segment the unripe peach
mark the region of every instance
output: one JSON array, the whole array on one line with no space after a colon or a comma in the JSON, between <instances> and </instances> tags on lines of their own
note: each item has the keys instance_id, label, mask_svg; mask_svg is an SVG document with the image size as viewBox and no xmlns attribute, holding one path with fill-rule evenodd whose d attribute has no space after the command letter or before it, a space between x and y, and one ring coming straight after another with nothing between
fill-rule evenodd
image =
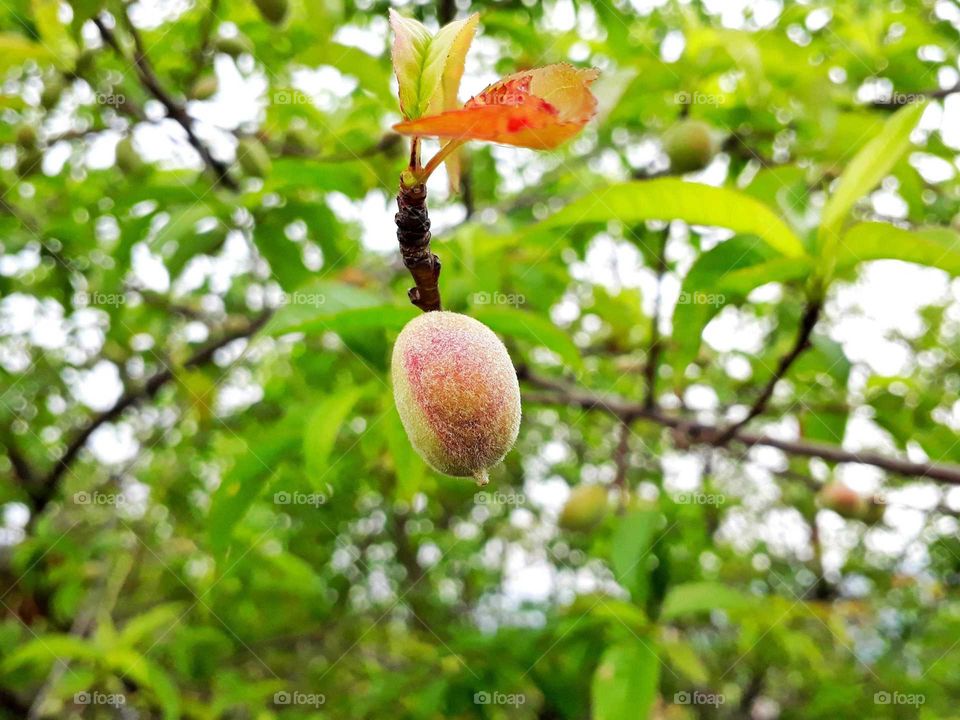
<instances>
[{"instance_id":1,"label":"unripe peach","mask_svg":"<svg viewBox=\"0 0 960 720\"><path fill-rule=\"evenodd\" d=\"M702 169L709 164L716 152L716 145L711 127L706 123L698 120L684 119L675 124L664 133L663 140L664 148L670 159L671 170L677 173L687 173Z\"/></svg>"},{"instance_id":2,"label":"unripe peach","mask_svg":"<svg viewBox=\"0 0 960 720\"><path fill-rule=\"evenodd\" d=\"M607 508L607 489L601 485L591 484L583 484L573 489L558 519L558 525L564 529L585 531L591 529L600 523L606 514Z\"/></svg>"},{"instance_id":3,"label":"unripe peach","mask_svg":"<svg viewBox=\"0 0 960 720\"><path fill-rule=\"evenodd\" d=\"M487 469L501 461L516 441L521 415L519 385L514 367L503 344L491 330L477 320L453 312L433 311L416 317L404 327L397 339L392 356L392 373L395 400L400 417L412 445L426 462L439 472L458 477L473 476L481 486L488 482Z\"/></svg>"},{"instance_id":4,"label":"unripe peach","mask_svg":"<svg viewBox=\"0 0 960 720\"><path fill-rule=\"evenodd\" d=\"M818 501L821 506L827 508L848 519L863 519L868 509L868 502L856 492L847 486L839 482L831 482L823 487L818 494Z\"/></svg>"}]
</instances>

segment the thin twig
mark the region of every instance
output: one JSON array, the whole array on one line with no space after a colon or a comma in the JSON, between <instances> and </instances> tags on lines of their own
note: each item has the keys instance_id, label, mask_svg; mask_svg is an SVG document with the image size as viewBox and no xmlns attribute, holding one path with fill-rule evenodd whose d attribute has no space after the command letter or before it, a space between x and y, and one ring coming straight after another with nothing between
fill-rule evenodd
<instances>
[{"instance_id":1,"label":"thin twig","mask_svg":"<svg viewBox=\"0 0 960 720\"><path fill-rule=\"evenodd\" d=\"M193 121L182 104L178 102L163 88L150 63L139 33L125 12L122 16L135 45L135 54L131 62L113 31L105 25L101 17L95 15L92 19L104 41L108 45L125 61L133 65L141 84L151 95L163 105L169 117L177 122L184 130L190 143L201 157L205 164L214 174L218 182L234 191L239 190L239 186L229 174L227 165L213 156L207 147L196 134L193 127Z\"/></svg>"},{"instance_id":2,"label":"thin twig","mask_svg":"<svg viewBox=\"0 0 960 720\"><path fill-rule=\"evenodd\" d=\"M91 435L101 426L118 419L127 409L155 396L164 385L174 378L174 371L170 368L164 368L149 378L142 386L125 392L111 408L92 417L69 443L63 455L59 458L54 466L33 489L31 494L35 501L38 512L53 495L59 482L86 444ZM217 351L234 341L251 336L264 325L272 313L268 311L261 314L246 326L228 333L222 337L208 344L184 362L182 367L187 369L201 366L211 361Z\"/></svg>"},{"instance_id":3,"label":"thin twig","mask_svg":"<svg viewBox=\"0 0 960 720\"><path fill-rule=\"evenodd\" d=\"M651 322L651 334L644 371L646 386L645 407L650 408L656 407L656 383L662 346L659 324L661 310L662 280L667 268L665 253L670 231L669 223L662 233L661 240L657 255L656 278L656 291Z\"/></svg>"},{"instance_id":4,"label":"thin twig","mask_svg":"<svg viewBox=\"0 0 960 720\"><path fill-rule=\"evenodd\" d=\"M522 368L518 373L521 380L549 391L541 393L527 391L523 394L527 404L564 405L607 412L627 422L642 419L673 429L688 442L717 446L726 429L654 409L618 396L600 394L549 378L533 375ZM900 459L871 451L849 451L837 446L804 441L784 440L739 429L730 440L747 447L762 446L774 448L791 455L820 458L828 462L870 465L901 476L921 478L960 486L960 466L931 462L918 462Z\"/></svg>"},{"instance_id":5,"label":"thin twig","mask_svg":"<svg viewBox=\"0 0 960 720\"><path fill-rule=\"evenodd\" d=\"M722 445L734 437L739 430L744 427L752 420L764 412L778 382L786 375L790 368L803 352L810 347L812 331L819 317L822 305L821 300L810 300L804 310L794 343L789 352L780 359L774 373L770 378L744 418L730 425L721 435L716 444Z\"/></svg>"}]
</instances>

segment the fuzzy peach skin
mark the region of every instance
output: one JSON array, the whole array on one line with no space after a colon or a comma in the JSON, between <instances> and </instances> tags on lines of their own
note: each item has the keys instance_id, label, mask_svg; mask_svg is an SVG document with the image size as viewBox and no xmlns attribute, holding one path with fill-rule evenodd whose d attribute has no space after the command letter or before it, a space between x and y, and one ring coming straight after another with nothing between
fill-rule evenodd
<instances>
[{"instance_id":1,"label":"fuzzy peach skin","mask_svg":"<svg viewBox=\"0 0 960 720\"><path fill-rule=\"evenodd\" d=\"M518 435L521 413L519 385L514 367L504 345L490 329L473 318L452 312L434 311L416 317L404 327L397 339L392 356L392 373L395 400L401 420L413 446L425 461L439 472L458 477L473 476L480 485L488 483L487 469L499 462L512 447Z\"/></svg>"}]
</instances>

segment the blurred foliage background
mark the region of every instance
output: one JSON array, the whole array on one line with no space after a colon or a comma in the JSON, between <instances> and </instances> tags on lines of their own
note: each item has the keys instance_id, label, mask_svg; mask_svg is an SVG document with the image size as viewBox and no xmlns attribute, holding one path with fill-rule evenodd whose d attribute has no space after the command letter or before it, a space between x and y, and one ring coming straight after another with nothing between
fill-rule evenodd
<instances>
[{"instance_id":1,"label":"blurred foliage background","mask_svg":"<svg viewBox=\"0 0 960 720\"><path fill-rule=\"evenodd\" d=\"M480 319L502 335L521 374L525 409L519 442L483 489L430 471L411 450L393 407L388 362L393 337L414 314L391 223L398 177L409 145L388 130L400 119L388 49L387 3L286 0L5 0L0 7L0 509L0 717L181 718L958 718L960 543L957 539L960 381L958 193L960 5L953 0L675 2L594 0L411 3L396 9L433 27L480 10L480 32L467 61L462 99L508 72L559 61L600 68L598 118L563 150L549 153L470 145L461 194L450 196L441 173L430 181L430 204L445 307ZM743 417L768 385L773 393L749 424L725 440L716 431ZM847 194L839 221L820 225L830 198ZM809 453L743 439L745 433L791 441ZM836 451L876 451L865 463L837 463ZM795 237L796 253L761 241ZM817 327L797 334L810 307Z\"/></svg>"}]
</instances>

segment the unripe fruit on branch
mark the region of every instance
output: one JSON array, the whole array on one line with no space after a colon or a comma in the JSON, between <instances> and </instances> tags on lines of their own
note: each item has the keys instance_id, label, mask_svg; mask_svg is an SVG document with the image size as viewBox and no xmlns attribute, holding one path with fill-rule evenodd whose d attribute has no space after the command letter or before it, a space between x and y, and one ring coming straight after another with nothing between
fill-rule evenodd
<instances>
[{"instance_id":1,"label":"unripe fruit on branch","mask_svg":"<svg viewBox=\"0 0 960 720\"><path fill-rule=\"evenodd\" d=\"M434 311L416 317L404 327L397 339L392 355L392 373L395 400L401 420L413 447L427 463L439 472L458 477L473 476L481 486L488 482L487 469L500 462L513 445L518 435L521 412L519 385L515 370L504 345L490 329L472 318L452 312Z\"/></svg>"},{"instance_id":2,"label":"unripe fruit on branch","mask_svg":"<svg viewBox=\"0 0 960 720\"><path fill-rule=\"evenodd\" d=\"M591 529L600 523L606 514L607 508L607 491L604 486L593 484L578 485L572 490L570 496L563 509L558 520L558 525L563 529L585 531Z\"/></svg>"},{"instance_id":3,"label":"unripe fruit on branch","mask_svg":"<svg viewBox=\"0 0 960 720\"><path fill-rule=\"evenodd\" d=\"M868 501L846 485L838 482L831 482L823 487L818 494L818 501L821 507L827 508L848 519L864 519L869 509Z\"/></svg>"},{"instance_id":4,"label":"unripe fruit on branch","mask_svg":"<svg viewBox=\"0 0 960 720\"><path fill-rule=\"evenodd\" d=\"M218 89L218 80L215 75L212 74L199 77L190 90L189 94L191 99L202 101L210 98L215 95Z\"/></svg>"},{"instance_id":5,"label":"unripe fruit on branch","mask_svg":"<svg viewBox=\"0 0 960 720\"><path fill-rule=\"evenodd\" d=\"M116 165L124 174L131 175L139 174L145 168L145 163L135 149L132 141L130 137L125 137L116 145Z\"/></svg>"},{"instance_id":6,"label":"unripe fruit on branch","mask_svg":"<svg viewBox=\"0 0 960 720\"><path fill-rule=\"evenodd\" d=\"M237 151L237 161L244 172L251 176L262 178L269 174L272 166L271 160L268 151L260 141L251 137L246 137L239 140Z\"/></svg>"},{"instance_id":7,"label":"unripe fruit on branch","mask_svg":"<svg viewBox=\"0 0 960 720\"><path fill-rule=\"evenodd\" d=\"M287 0L254 0L254 3L264 19L272 24L277 25L281 24L285 18L288 8L288 4Z\"/></svg>"},{"instance_id":8,"label":"unripe fruit on branch","mask_svg":"<svg viewBox=\"0 0 960 720\"><path fill-rule=\"evenodd\" d=\"M665 132L662 139L665 151L669 157L672 171L678 173L687 173L702 169L709 164L716 152L716 144L711 127L707 123L697 120L684 119L676 123Z\"/></svg>"}]
</instances>

